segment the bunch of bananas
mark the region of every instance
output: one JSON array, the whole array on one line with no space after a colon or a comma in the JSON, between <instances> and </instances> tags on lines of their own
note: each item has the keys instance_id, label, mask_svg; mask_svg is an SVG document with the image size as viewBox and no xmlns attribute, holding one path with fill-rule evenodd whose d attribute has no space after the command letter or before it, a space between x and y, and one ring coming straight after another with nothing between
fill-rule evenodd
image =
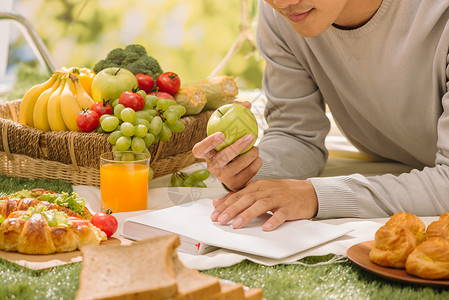
<instances>
[{"instance_id":1,"label":"bunch of bananas","mask_svg":"<svg viewBox=\"0 0 449 300\"><path fill-rule=\"evenodd\" d=\"M46 82L34 86L25 93L20 106L20 124L32 127L45 131L79 131L77 124L77 114L81 113L83 109L87 109L91 107L94 102L87 92L83 89L77 76L67 70L56 71Z\"/></svg>"}]
</instances>

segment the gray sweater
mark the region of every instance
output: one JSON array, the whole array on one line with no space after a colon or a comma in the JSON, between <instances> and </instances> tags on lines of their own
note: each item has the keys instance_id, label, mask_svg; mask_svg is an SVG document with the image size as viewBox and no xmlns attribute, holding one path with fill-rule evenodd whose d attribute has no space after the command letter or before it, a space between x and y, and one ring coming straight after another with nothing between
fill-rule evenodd
<instances>
[{"instance_id":1,"label":"gray sweater","mask_svg":"<svg viewBox=\"0 0 449 300\"><path fill-rule=\"evenodd\" d=\"M399 211L403 211L420 215L438 215L449 210L449 67L449 0L385 0L371 20L361 27L353 30L342 30L332 27L317 37L303 37L297 34L285 19L262 0L259 0L258 48L267 62L262 84L268 100L265 115L269 127L266 131L259 145L263 165L255 178L283 178L310 179L317 193L319 204L318 218L349 217L385 217ZM381 159L400 162L415 168L410 172L397 176L390 174L368 177L358 174L334 177L317 177L324 168L328 154L323 142L331 127L325 113L326 103L338 126L352 144L363 152Z\"/></svg>"}]
</instances>

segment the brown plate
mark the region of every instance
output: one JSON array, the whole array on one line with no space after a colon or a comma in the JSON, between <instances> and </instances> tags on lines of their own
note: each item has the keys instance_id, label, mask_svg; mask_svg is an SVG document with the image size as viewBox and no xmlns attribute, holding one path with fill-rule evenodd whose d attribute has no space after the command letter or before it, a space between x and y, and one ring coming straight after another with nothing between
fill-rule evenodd
<instances>
[{"instance_id":1,"label":"brown plate","mask_svg":"<svg viewBox=\"0 0 449 300\"><path fill-rule=\"evenodd\" d=\"M354 245L347 250L347 256L350 261L362 268L366 270L382 277L396 281L401 282L419 285L423 285L437 287L442 287L449 288L449 280L440 280L424 279L410 275L403 269L399 269L383 267L375 264L371 261L369 257L369 253L374 246L374 241L367 241Z\"/></svg>"}]
</instances>

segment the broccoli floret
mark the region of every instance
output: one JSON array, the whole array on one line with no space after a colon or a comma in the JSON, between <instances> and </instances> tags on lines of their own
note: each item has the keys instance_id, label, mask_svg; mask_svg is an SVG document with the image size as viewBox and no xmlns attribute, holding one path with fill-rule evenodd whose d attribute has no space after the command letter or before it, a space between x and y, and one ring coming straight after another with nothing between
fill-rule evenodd
<instances>
[{"instance_id":1,"label":"broccoli floret","mask_svg":"<svg viewBox=\"0 0 449 300\"><path fill-rule=\"evenodd\" d=\"M133 63L141 59L141 56L137 55L139 54L134 53L130 52L132 53L128 53L126 57L121 63L123 65L128 65Z\"/></svg>"},{"instance_id":2,"label":"broccoli floret","mask_svg":"<svg viewBox=\"0 0 449 300\"><path fill-rule=\"evenodd\" d=\"M128 55L127 51L124 50L120 48L116 48L112 50L107 54L106 61L115 63L119 65L126 59Z\"/></svg>"},{"instance_id":3,"label":"broccoli floret","mask_svg":"<svg viewBox=\"0 0 449 300\"><path fill-rule=\"evenodd\" d=\"M142 57L141 60L148 70L146 74L151 75L156 81L156 79L163 71L159 63L154 57L150 56L144 56L146 57Z\"/></svg>"},{"instance_id":4,"label":"broccoli floret","mask_svg":"<svg viewBox=\"0 0 449 300\"><path fill-rule=\"evenodd\" d=\"M123 49L121 48L117 48L110 51L105 59L100 61L94 66L93 70L97 73L106 68L113 67L119 67L124 68L130 70L134 74L142 73L144 74L151 75L155 80L163 71L158 61L154 58L148 55L144 47L140 45L136 44L130 44Z\"/></svg>"},{"instance_id":5,"label":"broccoli floret","mask_svg":"<svg viewBox=\"0 0 449 300\"><path fill-rule=\"evenodd\" d=\"M142 56L147 56L147 52L145 48L141 45L137 44L130 44L125 47L125 51L130 52L132 52L138 54L138 55L144 57Z\"/></svg>"},{"instance_id":6,"label":"broccoli floret","mask_svg":"<svg viewBox=\"0 0 449 300\"><path fill-rule=\"evenodd\" d=\"M120 67L120 65L112 62L109 62L105 60L100 60L94 67L92 70L97 74L104 69L112 67Z\"/></svg>"}]
</instances>

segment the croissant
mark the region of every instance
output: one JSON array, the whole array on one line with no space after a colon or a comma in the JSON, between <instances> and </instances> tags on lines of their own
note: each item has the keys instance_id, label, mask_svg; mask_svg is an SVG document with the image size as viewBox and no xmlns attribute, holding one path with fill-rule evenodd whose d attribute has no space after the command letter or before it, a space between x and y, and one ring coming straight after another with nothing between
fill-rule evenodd
<instances>
[{"instance_id":1,"label":"croissant","mask_svg":"<svg viewBox=\"0 0 449 300\"><path fill-rule=\"evenodd\" d=\"M417 247L417 241L415 235L410 230L403 226L387 224L379 228L379 229L375 234L375 247L370 251L369 256L372 262L385 267L404 268L408 255Z\"/></svg>"},{"instance_id":2,"label":"croissant","mask_svg":"<svg viewBox=\"0 0 449 300\"><path fill-rule=\"evenodd\" d=\"M424 242L418 246L416 248L409 256L406 262L406 271L410 274L423 278L430 279L449 279L449 239L435 238Z\"/></svg>"},{"instance_id":3,"label":"croissant","mask_svg":"<svg viewBox=\"0 0 449 300\"><path fill-rule=\"evenodd\" d=\"M392 215L390 219L386 222L386 225L392 225L397 224L403 226L411 231L415 235L418 245L426 239L426 231L424 222L420 218L413 214L403 212L399 212L393 215Z\"/></svg>"},{"instance_id":4,"label":"croissant","mask_svg":"<svg viewBox=\"0 0 449 300\"><path fill-rule=\"evenodd\" d=\"M27 214L27 211L20 210L10 213L0 226L0 250L11 251L16 251L27 254L49 254L57 252L64 252L73 251L81 248L87 245L97 245L102 241L107 239L106 234L89 222L82 223L76 222L68 226L50 226L46 218L43 214L37 213L32 214L28 219L23 216Z\"/></svg>"}]
</instances>

